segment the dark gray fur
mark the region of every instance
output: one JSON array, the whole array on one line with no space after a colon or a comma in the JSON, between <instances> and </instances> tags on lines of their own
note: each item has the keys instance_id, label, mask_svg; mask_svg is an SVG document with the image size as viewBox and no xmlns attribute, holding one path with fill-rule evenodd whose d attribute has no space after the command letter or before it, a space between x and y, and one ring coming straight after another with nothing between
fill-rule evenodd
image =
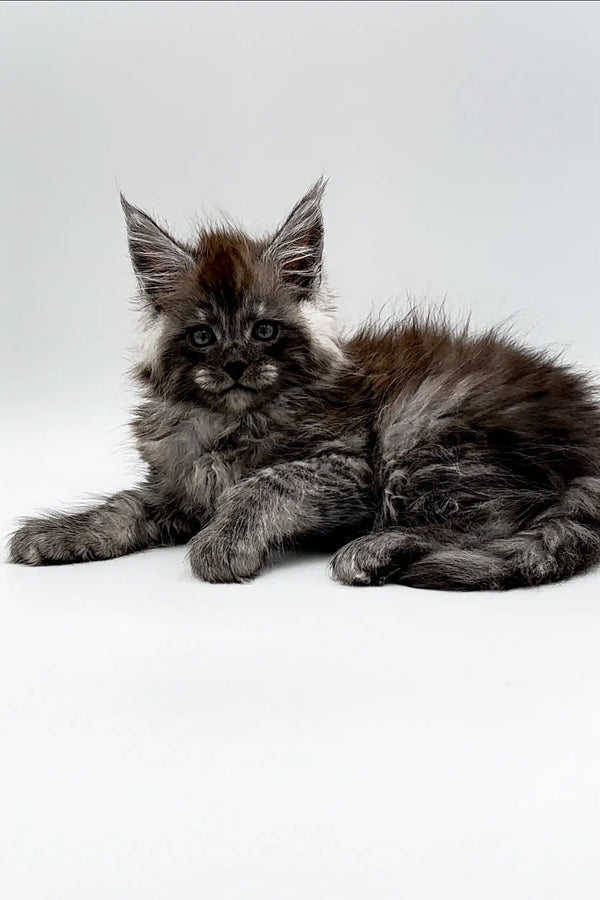
<instances>
[{"instance_id":1,"label":"dark gray fur","mask_svg":"<svg viewBox=\"0 0 600 900\"><path fill-rule=\"evenodd\" d=\"M527 350L496 331L477 336L450 327L442 320L415 315L386 327L367 326L345 341L335 332L322 267L323 230L320 181L296 206L276 234L257 241L233 229L206 229L192 245L178 242L144 213L123 200L132 260L140 283L145 347L134 373L146 397L132 421L137 445L148 471L144 483L86 511L27 520L11 539L10 560L35 565L106 559L149 548L187 542L193 574L211 583L244 581L257 575L277 551L293 547L332 547L332 576L347 585L401 584L453 590L500 589L557 581L589 568L600 560L600 412L588 380L540 352ZM251 330L257 321L276 322L280 331L272 341L259 341ZM216 343L200 350L189 342L200 326L211 329ZM242 370L233 380L231 362Z\"/></svg>"}]
</instances>

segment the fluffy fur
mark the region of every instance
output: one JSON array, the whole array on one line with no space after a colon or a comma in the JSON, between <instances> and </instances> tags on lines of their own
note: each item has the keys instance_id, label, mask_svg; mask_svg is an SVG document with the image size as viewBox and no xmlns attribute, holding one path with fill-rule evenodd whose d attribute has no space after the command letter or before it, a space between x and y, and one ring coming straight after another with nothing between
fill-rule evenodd
<instances>
[{"instance_id":1,"label":"fluffy fur","mask_svg":"<svg viewBox=\"0 0 600 900\"><path fill-rule=\"evenodd\" d=\"M477 337L433 317L414 315L388 325L368 325L346 340L338 335L323 272L322 180L304 196L273 235L258 240L232 228L206 229L192 245L178 242L146 214L123 199L131 257L138 278L143 309L142 341L134 375L146 398L134 415L133 431L148 474L142 484L86 511L27 520L11 539L11 560L32 565L104 559L156 546L188 542L192 571L211 583L244 581L256 576L278 549L307 546L333 548L332 576L347 585L375 585L392 582L418 587L461 590L510 588L558 581L592 566L600 559L600 412L588 380L543 353L530 350L494 330Z\"/></svg>"}]
</instances>

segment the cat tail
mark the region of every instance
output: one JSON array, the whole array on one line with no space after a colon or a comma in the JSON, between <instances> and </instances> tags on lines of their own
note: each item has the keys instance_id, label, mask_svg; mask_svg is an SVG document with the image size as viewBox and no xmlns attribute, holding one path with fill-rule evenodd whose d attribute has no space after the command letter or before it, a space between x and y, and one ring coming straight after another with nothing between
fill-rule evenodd
<instances>
[{"instance_id":1,"label":"cat tail","mask_svg":"<svg viewBox=\"0 0 600 900\"><path fill-rule=\"evenodd\" d=\"M453 590L501 590L556 582L570 577L600 562L600 477L582 477L573 480L558 500L531 521L526 528L509 537L493 540L484 544L457 548L443 547L422 556L408 565L404 571L398 572L393 581L421 588Z\"/></svg>"}]
</instances>

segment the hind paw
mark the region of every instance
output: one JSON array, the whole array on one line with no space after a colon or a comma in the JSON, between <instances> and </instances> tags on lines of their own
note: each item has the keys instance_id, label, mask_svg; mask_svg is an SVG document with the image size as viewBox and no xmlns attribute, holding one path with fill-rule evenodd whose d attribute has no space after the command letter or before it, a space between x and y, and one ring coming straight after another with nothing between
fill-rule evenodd
<instances>
[{"instance_id":1,"label":"hind paw","mask_svg":"<svg viewBox=\"0 0 600 900\"><path fill-rule=\"evenodd\" d=\"M354 540L336 552L331 561L331 569L332 577L337 581L345 585L356 586L378 586L384 584L389 577L391 568L391 555L381 547L380 535L368 535Z\"/></svg>"},{"instance_id":2,"label":"hind paw","mask_svg":"<svg viewBox=\"0 0 600 900\"><path fill-rule=\"evenodd\" d=\"M354 540L336 552L331 562L331 569L333 578L343 584L355 586L379 586L398 579L414 561L423 556L430 548L430 542L414 532L400 529L391 529L365 535Z\"/></svg>"}]
</instances>

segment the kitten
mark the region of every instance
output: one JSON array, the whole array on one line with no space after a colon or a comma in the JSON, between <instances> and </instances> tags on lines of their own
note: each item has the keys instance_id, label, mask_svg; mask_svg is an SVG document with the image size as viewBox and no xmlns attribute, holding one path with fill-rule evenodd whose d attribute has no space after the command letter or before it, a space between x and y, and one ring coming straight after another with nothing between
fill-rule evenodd
<instances>
[{"instance_id":1,"label":"kitten","mask_svg":"<svg viewBox=\"0 0 600 900\"><path fill-rule=\"evenodd\" d=\"M600 560L600 411L587 380L542 353L523 348L493 331L477 336L450 328L442 320L415 315L389 326L367 325L347 340L338 335L322 269L324 233L321 206L324 182L317 182L273 235L258 240L228 226L205 230L192 245L176 241L149 216L122 198L132 262L139 282L144 317L143 352L134 372L146 398L135 414L132 428L148 474L142 483L84 511L27 520L11 539L10 557L13 562L35 565L106 559L152 547L188 542L191 569L208 582L243 582L259 574L276 551L291 547L332 547L332 577L346 585L376 585L393 582L417 587L460 590L501 589L559 581L591 566Z\"/></svg>"}]
</instances>

